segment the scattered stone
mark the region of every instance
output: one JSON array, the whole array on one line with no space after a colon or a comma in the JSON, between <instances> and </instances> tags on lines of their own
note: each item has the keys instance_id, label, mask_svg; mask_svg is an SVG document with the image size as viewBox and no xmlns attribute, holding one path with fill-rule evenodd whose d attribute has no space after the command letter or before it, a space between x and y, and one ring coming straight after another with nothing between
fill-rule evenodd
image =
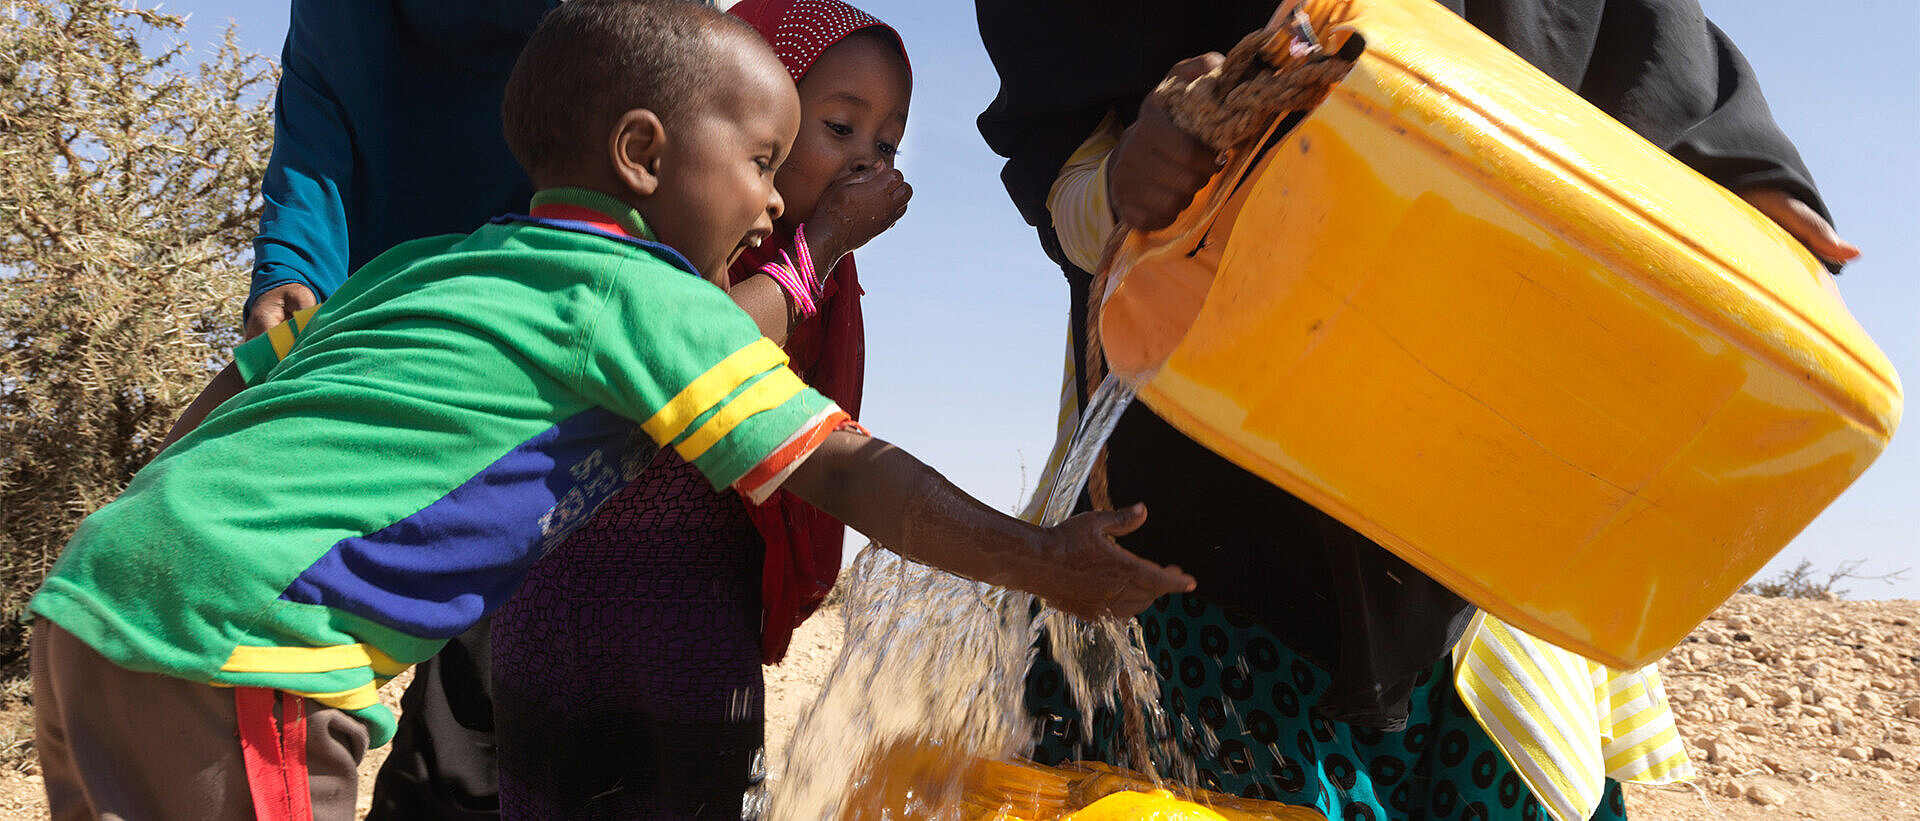
<instances>
[{"instance_id":1,"label":"scattered stone","mask_svg":"<svg viewBox=\"0 0 1920 821\"><path fill-rule=\"evenodd\" d=\"M1728 689L1729 695L1735 698L1743 699L1750 705L1756 705L1762 703L1762 696L1753 686L1745 682L1735 682Z\"/></svg>"},{"instance_id":2,"label":"scattered stone","mask_svg":"<svg viewBox=\"0 0 1920 821\"><path fill-rule=\"evenodd\" d=\"M1736 727L1736 731L1744 735L1757 736L1767 735L1768 731L1766 727L1756 723L1742 723Z\"/></svg>"},{"instance_id":3,"label":"scattered stone","mask_svg":"<svg viewBox=\"0 0 1920 821\"><path fill-rule=\"evenodd\" d=\"M1894 752L1884 747L1873 747L1870 753L1872 760L1879 761L1898 761L1898 758Z\"/></svg>"},{"instance_id":4,"label":"scattered stone","mask_svg":"<svg viewBox=\"0 0 1920 821\"><path fill-rule=\"evenodd\" d=\"M1724 736L1707 738L1698 744L1700 748L1706 756L1708 762L1715 764L1725 764L1731 761L1736 756L1741 754L1745 751L1739 744Z\"/></svg>"},{"instance_id":5,"label":"scattered stone","mask_svg":"<svg viewBox=\"0 0 1920 821\"><path fill-rule=\"evenodd\" d=\"M1916 699L1907 702L1903 709L1904 715L1911 718L1920 718L1920 699Z\"/></svg>"},{"instance_id":6,"label":"scattered stone","mask_svg":"<svg viewBox=\"0 0 1920 821\"><path fill-rule=\"evenodd\" d=\"M1842 749L1839 754L1841 758L1852 761L1867 761L1872 755L1872 750L1865 747L1855 746L1851 746Z\"/></svg>"},{"instance_id":7,"label":"scattered stone","mask_svg":"<svg viewBox=\"0 0 1920 821\"><path fill-rule=\"evenodd\" d=\"M1762 784L1755 784L1745 792L1747 799L1763 807L1772 807L1784 804L1786 800L1786 796L1773 786Z\"/></svg>"},{"instance_id":8,"label":"scattered stone","mask_svg":"<svg viewBox=\"0 0 1920 821\"><path fill-rule=\"evenodd\" d=\"M1721 784L1720 789L1721 793L1730 798L1740 798L1745 794L1745 790L1735 781L1731 779Z\"/></svg>"}]
</instances>

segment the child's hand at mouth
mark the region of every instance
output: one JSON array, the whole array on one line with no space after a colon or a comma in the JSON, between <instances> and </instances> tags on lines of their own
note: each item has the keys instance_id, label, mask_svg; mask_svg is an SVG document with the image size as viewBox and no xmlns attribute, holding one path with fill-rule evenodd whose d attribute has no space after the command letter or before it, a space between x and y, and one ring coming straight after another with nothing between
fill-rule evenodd
<instances>
[{"instance_id":1,"label":"child's hand at mouth","mask_svg":"<svg viewBox=\"0 0 1920 821\"><path fill-rule=\"evenodd\" d=\"M899 170L890 168L879 171L868 170L834 179L822 192L813 213L805 226L805 232L816 269L823 272L831 271L840 257L861 247L894 224L905 213L913 191Z\"/></svg>"}]
</instances>

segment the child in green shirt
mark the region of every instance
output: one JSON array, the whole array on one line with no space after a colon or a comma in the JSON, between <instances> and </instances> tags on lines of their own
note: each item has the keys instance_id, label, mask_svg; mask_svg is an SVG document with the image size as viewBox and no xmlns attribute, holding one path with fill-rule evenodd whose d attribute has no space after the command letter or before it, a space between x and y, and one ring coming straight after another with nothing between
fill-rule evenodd
<instances>
[{"instance_id":1,"label":"child in green shirt","mask_svg":"<svg viewBox=\"0 0 1920 821\"><path fill-rule=\"evenodd\" d=\"M712 482L758 501L780 486L906 555L976 579L1030 591L1079 616L1132 615L1161 594L1192 589L1190 576L1137 559L1112 542L1145 519L1140 507L1037 528L988 509L904 452L871 437L785 367L785 357L715 284L738 254L768 237L783 206L772 179L798 128L798 99L786 71L751 28L696 3L574 0L545 19L509 85L504 117L509 143L539 189L529 214L503 217L471 234L406 242L369 263L326 303L245 344L176 427L177 438L116 500L85 520L33 603L37 736L53 813L139 817L351 817L359 755L389 738L394 721L375 689L501 604L530 564L669 446Z\"/></svg>"}]
</instances>

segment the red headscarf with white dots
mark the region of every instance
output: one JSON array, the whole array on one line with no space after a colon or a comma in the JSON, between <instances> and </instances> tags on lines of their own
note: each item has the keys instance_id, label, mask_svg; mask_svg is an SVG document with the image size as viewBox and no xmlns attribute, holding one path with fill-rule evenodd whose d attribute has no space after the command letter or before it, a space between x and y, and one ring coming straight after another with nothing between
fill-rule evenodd
<instances>
[{"instance_id":1,"label":"red headscarf with white dots","mask_svg":"<svg viewBox=\"0 0 1920 821\"><path fill-rule=\"evenodd\" d=\"M821 604L838 575L845 525L782 490L760 506L748 505L748 513L766 544L762 583L762 658L768 664L777 662L784 654L793 630ZM859 299L861 294L852 254L845 255L827 278L820 311L797 327L784 346L793 367L807 382L858 419L864 380L864 326ZM826 50L857 31L876 29L884 33L907 59L897 32L879 20L839 0L743 0L728 10L750 24L768 41L797 84ZM776 236L757 249L748 249L729 271L735 281L755 275L763 263L777 259L780 248L791 243L791 238Z\"/></svg>"},{"instance_id":2,"label":"red headscarf with white dots","mask_svg":"<svg viewBox=\"0 0 1920 821\"><path fill-rule=\"evenodd\" d=\"M753 26L768 42L797 83L825 50L854 32L869 29L882 29L900 51L902 59L906 61L906 51L898 33L888 25L859 9L838 0L743 0L727 10Z\"/></svg>"}]
</instances>

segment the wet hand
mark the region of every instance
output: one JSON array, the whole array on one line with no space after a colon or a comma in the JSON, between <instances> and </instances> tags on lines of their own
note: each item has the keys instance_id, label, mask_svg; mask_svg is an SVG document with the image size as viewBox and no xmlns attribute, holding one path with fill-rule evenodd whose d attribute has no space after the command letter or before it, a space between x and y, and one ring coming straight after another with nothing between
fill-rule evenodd
<instances>
[{"instance_id":1,"label":"wet hand","mask_svg":"<svg viewBox=\"0 0 1920 821\"><path fill-rule=\"evenodd\" d=\"M1155 599L1167 594L1192 591L1196 584L1193 577L1172 566L1162 568L1119 547L1114 538L1135 531L1146 519L1146 506L1137 504L1121 510L1086 513L1071 518L1050 529L1047 537L1054 570L1050 578L1039 580L1030 589L1049 606L1081 618L1130 617L1146 609Z\"/></svg>"},{"instance_id":2,"label":"wet hand","mask_svg":"<svg viewBox=\"0 0 1920 821\"><path fill-rule=\"evenodd\" d=\"M887 168L844 176L831 182L822 193L806 226L805 234L813 252L816 269L824 274L845 254L860 248L896 223L904 214L912 195L912 189L898 169Z\"/></svg>"},{"instance_id":3,"label":"wet hand","mask_svg":"<svg viewBox=\"0 0 1920 821\"><path fill-rule=\"evenodd\" d=\"M1192 201L1194 196L1220 168L1217 153L1200 140L1180 129L1157 101L1151 96L1142 103L1137 120L1125 130L1109 159L1107 177L1109 202L1116 218L1136 230L1152 231L1168 226ZM1225 62L1222 54L1211 52L1176 63L1167 76L1187 82L1213 70Z\"/></svg>"},{"instance_id":4,"label":"wet hand","mask_svg":"<svg viewBox=\"0 0 1920 821\"><path fill-rule=\"evenodd\" d=\"M1756 188L1741 192L1740 196L1757 210L1778 224L1812 251L1816 255L1827 262L1842 263L1856 259L1861 252L1858 247L1840 237L1832 226L1806 203L1777 188Z\"/></svg>"},{"instance_id":5,"label":"wet hand","mask_svg":"<svg viewBox=\"0 0 1920 821\"><path fill-rule=\"evenodd\" d=\"M293 313L315 306L318 301L313 292L305 286L297 283L287 283L266 291L254 302L245 319L243 333L244 339L252 339L290 318Z\"/></svg>"}]
</instances>

